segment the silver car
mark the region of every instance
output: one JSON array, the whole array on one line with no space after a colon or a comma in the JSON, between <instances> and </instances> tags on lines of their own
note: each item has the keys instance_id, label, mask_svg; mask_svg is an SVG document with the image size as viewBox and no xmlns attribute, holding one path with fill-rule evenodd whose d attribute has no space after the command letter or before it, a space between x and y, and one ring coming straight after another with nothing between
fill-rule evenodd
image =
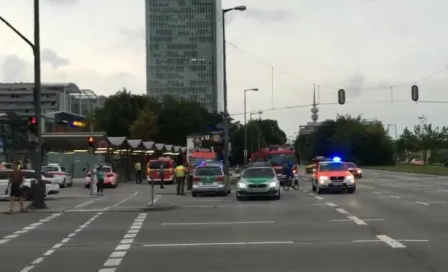
<instances>
[{"instance_id":1,"label":"silver car","mask_svg":"<svg viewBox=\"0 0 448 272\"><path fill-rule=\"evenodd\" d=\"M194 197L200 194L207 193L216 193L221 195L226 196L231 193L231 188L230 179L226 178L222 168L222 164L208 164L199 166L195 169L193 175L193 179L192 196Z\"/></svg>"}]
</instances>

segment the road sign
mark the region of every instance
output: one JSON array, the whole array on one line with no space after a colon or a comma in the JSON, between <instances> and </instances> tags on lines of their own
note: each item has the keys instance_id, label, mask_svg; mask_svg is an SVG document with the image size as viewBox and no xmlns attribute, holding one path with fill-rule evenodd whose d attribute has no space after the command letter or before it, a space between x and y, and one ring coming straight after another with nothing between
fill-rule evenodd
<instances>
[{"instance_id":1,"label":"road sign","mask_svg":"<svg viewBox=\"0 0 448 272\"><path fill-rule=\"evenodd\" d=\"M0 138L0 148L4 149L3 148L4 146L4 142L2 138Z\"/></svg>"}]
</instances>

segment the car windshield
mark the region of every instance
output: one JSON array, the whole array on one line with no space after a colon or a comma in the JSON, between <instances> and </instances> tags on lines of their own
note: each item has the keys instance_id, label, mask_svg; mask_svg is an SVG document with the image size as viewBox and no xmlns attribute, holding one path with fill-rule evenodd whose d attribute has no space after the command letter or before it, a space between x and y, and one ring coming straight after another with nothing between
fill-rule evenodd
<instances>
[{"instance_id":1,"label":"car windshield","mask_svg":"<svg viewBox=\"0 0 448 272\"><path fill-rule=\"evenodd\" d=\"M25 179L31 179L35 178L35 172L33 171L21 171L21 172L23 175Z\"/></svg>"},{"instance_id":2,"label":"car windshield","mask_svg":"<svg viewBox=\"0 0 448 272\"><path fill-rule=\"evenodd\" d=\"M348 168L357 168L356 164L351 162L347 162L345 163Z\"/></svg>"},{"instance_id":3,"label":"car windshield","mask_svg":"<svg viewBox=\"0 0 448 272\"><path fill-rule=\"evenodd\" d=\"M249 168L245 170L242 176L242 178L274 178L275 176L275 174L272 168L268 167L261 167L257 168Z\"/></svg>"},{"instance_id":4,"label":"car windshield","mask_svg":"<svg viewBox=\"0 0 448 272\"><path fill-rule=\"evenodd\" d=\"M42 166L42 171L49 172L57 172L59 171L58 167L52 166L44 166L43 168Z\"/></svg>"},{"instance_id":5,"label":"car windshield","mask_svg":"<svg viewBox=\"0 0 448 272\"><path fill-rule=\"evenodd\" d=\"M150 168L153 169L159 169L161 165L162 163L164 167L164 169L166 169L170 168L169 162L165 161L150 161Z\"/></svg>"},{"instance_id":6,"label":"car windshield","mask_svg":"<svg viewBox=\"0 0 448 272\"><path fill-rule=\"evenodd\" d=\"M103 173L108 173L112 172L111 167L103 166L102 169Z\"/></svg>"},{"instance_id":7,"label":"car windshield","mask_svg":"<svg viewBox=\"0 0 448 272\"><path fill-rule=\"evenodd\" d=\"M347 168L344 163L340 163L332 162L326 163L320 163L320 167L319 170L322 171L346 171L347 169Z\"/></svg>"},{"instance_id":8,"label":"car windshield","mask_svg":"<svg viewBox=\"0 0 448 272\"><path fill-rule=\"evenodd\" d=\"M289 153L285 153L281 154L270 154L269 157L270 161L272 165L282 165L289 161L290 159L295 165L296 161L295 154Z\"/></svg>"},{"instance_id":9,"label":"car windshield","mask_svg":"<svg viewBox=\"0 0 448 272\"><path fill-rule=\"evenodd\" d=\"M198 176L219 176L223 175L222 169L219 167L212 166L209 166L205 167L200 167L196 168L195 175Z\"/></svg>"}]
</instances>

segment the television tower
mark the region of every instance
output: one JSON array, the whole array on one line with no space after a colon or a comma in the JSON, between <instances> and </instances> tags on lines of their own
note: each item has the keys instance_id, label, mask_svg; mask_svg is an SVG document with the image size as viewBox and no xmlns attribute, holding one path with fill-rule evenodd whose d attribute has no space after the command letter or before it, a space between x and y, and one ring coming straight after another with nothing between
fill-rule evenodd
<instances>
[{"instance_id":1,"label":"television tower","mask_svg":"<svg viewBox=\"0 0 448 272\"><path fill-rule=\"evenodd\" d=\"M318 114L319 110L318 111L317 104L318 102L316 98L316 86L314 83L313 96L313 105L311 109L311 118L314 124L315 125L316 125L319 118ZM319 89L319 86L318 87Z\"/></svg>"}]
</instances>

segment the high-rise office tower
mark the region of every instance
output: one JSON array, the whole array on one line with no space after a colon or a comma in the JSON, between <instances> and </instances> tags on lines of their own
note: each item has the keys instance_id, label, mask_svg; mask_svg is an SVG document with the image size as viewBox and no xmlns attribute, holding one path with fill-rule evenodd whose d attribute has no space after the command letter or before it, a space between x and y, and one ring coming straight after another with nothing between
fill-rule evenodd
<instances>
[{"instance_id":1,"label":"high-rise office tower","mask_svg":"<svg viewBox=\"0 0 448 272\"><path fill-rule=\"evenodd\" d=\"M166 95L171 95L177 98L183 98L196 101L212 112L223 111L223 48L222 7L221 0L146 0L146 66L147 94L152 97L160 97Z\"/></svg>"}]
</instances>

